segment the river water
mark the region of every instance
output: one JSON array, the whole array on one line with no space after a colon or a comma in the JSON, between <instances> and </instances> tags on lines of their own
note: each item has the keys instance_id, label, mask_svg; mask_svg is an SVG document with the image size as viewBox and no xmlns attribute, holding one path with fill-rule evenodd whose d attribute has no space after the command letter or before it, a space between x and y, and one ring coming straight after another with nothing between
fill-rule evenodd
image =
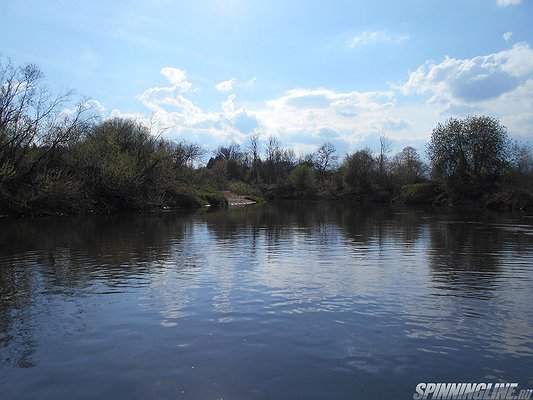
<instances>
[{"instance_id":1,"label":"river water","mask_svg":"<svg viewBox=\"0 0 533 400\"><path fill-rule=\"evenodd\" d=\"M533 388L533 218L522 214L496 214L478 210L421 209L332 203L283 202L218 210L101 216L0 220L0 399L411 399L419 382L518 382L521 387Z\"/></svg>"}]
</instances>

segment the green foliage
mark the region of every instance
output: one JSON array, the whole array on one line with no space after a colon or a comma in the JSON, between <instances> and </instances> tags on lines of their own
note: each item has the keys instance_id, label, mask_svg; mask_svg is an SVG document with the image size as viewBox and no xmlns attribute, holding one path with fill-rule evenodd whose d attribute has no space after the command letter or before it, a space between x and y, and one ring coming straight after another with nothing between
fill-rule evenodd
<instances>
[{"instance_id":1,"label":"green foliage","mask_svg":"<svg viewBox=\"0 0 533 400\"><path fill-rule=\"evenodd\" d=\"M443 124L438 124L433 131L428 148L428 157L431 163L432 176L438 181L443 183L455 192L476 195L483 191L500 180L510 160L510 142L507 136L507 129L494 118L482 116L478 117L468 117L464 119L450 119Z\"/></svg>"},{"instance_id":2,"label":"green foliage","mask_svg":"<svg viewBox=\"0 0 533 400\"><path fill-rule=\"evenodd\" d=\"M228 187L231 192L241 195L246 196L250 196L261 197L261 191L256 187L249 184L243 183L245 182L231 182Z\"/></svg>"},{"instance_id":3,"label":"green foliage","mask_svg":"<svg viewBox=\"0 0 533 400\"><path fill-rule=\"evenodd\" d=\"M198 161L204 153L203 147L193 143L167 141L153 134L148 126L128 118L102 120L92 115L87 103L71 104L71 93L52 94L42 82L42 72L33 64L17 67L0 60L0 213L29 213L107 211L161 207L191 208L209 204L216 207L227 207L227 200L218 190L229 190L255 201L262 201L263 194L266 198L349 198L373 201L387 201L396 194L397 201L410 202L481 200L495 207L528 207L533 191L533 158L529 147L511 143L506 130L497 119L483 116L449 120L434 129L427 150L433 182L429 180L428 169L414 148L408 147L390 157L391 140L381 135L379 152L374 154L368 149L360 150L346 157L339 169L335 147L327 142L310 154L300 156L298 162L293 150L283 148L276 137L270 136L263 145L257 132L250 136L245 150L235 143L218 147L205 167L198 167Z\"/></svg>"},{"instance_id":4,"label":"green foliage","mask_svg":"<svg viewBox=\"0 0 533 400\"><path fill-rule=\"evenodd\" d=\"M312 197L316 194L316 180L314 171L308 166L304 164L300 164L289 174L289 182L293 187L295 191L296 196L305 198Z\"/></svg>"},{"instance_id":5,"label":"green foliage","mask_svg":"<svg viewBox=\"0 0 533 400\"><path fill-rule=\"evenodd\" d=\"M377 165L372 153L366 149L364 150L360 150L347 157L344 163L344 183L351 189L355 191L361 191L368 190L371 188L376 176L376 171Z\"/></svg>"},{"instance_id":6,"label":"green foliage","mask_svg":"<svg viewBox=\"0 0 533 400\"><path fill-rule=\"evenodd\" d=\"M434 183L430 182L421 183L411 184L403 187L401 191L395 199L395 202L403 203L408 204L434 204L439 202L442 198L443 193L441 189Z\"/></svg>"},{"instance_id":7,"label":"green foliage","mask_svg":"<svg viewBox=\"0 0 533 400\"><path fill-rule=\"evenodd\" d=\"M259 196L251 195L247 195L246 194L245 199L252 201L256 203L263 203L265 201L263 197Z\"/></svg>"},{"instance_id":8,"label":"green foliage","mask_svg":"<svg viewBox=\"0 0 533 400\"><path fill-rule=\"evenodd\" d=\"M210 206L217 208L224 207L228 207L228 201L225 196L220 193L214 192L210 192L203 194L203 198L208 202Z\"/></svg>"},{"instance_id":9,"label":"green foliage","mask_svg":"<svg viewBox=\"0 0 533 400\"><path fill-rule=\"evenodd\" d=\"M96 125L77 149L78 166L85 175L87 184L102 202L114 208L136 208L151 204L160 203L169 182L172 178L172 149L166 142L159 140L152 136L146 127L139 123L126 119L112 119Z\"/></svg>"}]
</instances>

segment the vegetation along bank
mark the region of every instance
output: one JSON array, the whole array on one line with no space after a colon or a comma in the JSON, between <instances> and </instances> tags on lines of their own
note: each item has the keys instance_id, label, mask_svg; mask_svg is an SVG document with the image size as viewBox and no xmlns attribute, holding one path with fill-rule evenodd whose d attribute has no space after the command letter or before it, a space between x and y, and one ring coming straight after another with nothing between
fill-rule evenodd
<instances>
[{"instance_id":1,"label":"vegetation along bank","mask_svg":"<svg viewBox=\"0 0 533 400\"><path fill-rule=\"evenodd\" d=\"M71 108L72 94L67 91L53 95L44 84L41 71L34 65L14 66L8 61L0 64L0 215L36 215L66 213L104 213L122 210L148 210L160 208L193 208L205 205L226 206L233 193L255 202L265 199L332 199L415 204L479 205L495 209L533 209L533 165L531 149L510 139L505 128L497 119L486 116L474 116L461 119L451 118L435 127L425 150L426 163L415 148L407 147L395 154L391 154L391 141L385 136L380 137L380 150L361 149L341 159L332 143L325 143L312 154L296 155L292 149L283 148L277 138L252 134L243 145L232 143L219 147L209 156L201 145L183 141L178 142L165 139L147 124L128 118L101 119L93 114L86 100Z\"/></svg>"}]
</instances>

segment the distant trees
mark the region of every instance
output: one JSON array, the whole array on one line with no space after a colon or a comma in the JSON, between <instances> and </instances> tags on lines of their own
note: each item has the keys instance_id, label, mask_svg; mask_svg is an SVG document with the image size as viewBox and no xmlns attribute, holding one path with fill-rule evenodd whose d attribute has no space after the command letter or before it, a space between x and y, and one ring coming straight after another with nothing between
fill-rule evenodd
<instances>
[{"instance_id":1,"label":"distant trees","mask_svg":"<svg viewBox=\"0 0 533 400\"><path fill-rule=\"evenodd\" d=\"M431 164L431 170L433 178L443 183L450 188L459 192L480 192L487 186L498 182L501 178L509 161L511 143L508 137L506 128L500 124L497 119L483 116L460 119L451 118L443 124L439 123L433 131L427 149L427 154Z\"/></svg>"},{"instance_id":2,"label":"distant trees","mask_svg":"<svg viewBox=\"0 0 533 400\"><path fill-rule=\"evenodd\" d=\"M297 157L291 148L283 148L277 136L271 136L262 142L258 133L252 133L243 147L237 143L218 146L205 167L198 165L206 150L198 144L165 140L151 131L151 127L129 118L99 119L92 114L87 102L83 101L73 104L71 92L52 93L44 84L42 72L33 64L16 67L9 62L0 62L0 212L26 213L41 210L72 211L134 209L164 205L195 205L216 195L206 192L198 198L197 191L235 189L256 196L260 194L276 198L350 198L390 200L400 195L424 194L423 201L437 195L442 197L458 194L478 199L487 192L506 192L492 203L511 204L507 194L517 193L526 202L529 191L533 191L533 158L529 147L512 142L508 137L506 128L496 119L484 116L450 119L434 128L427 148L428 168L414 147L408 146L395 155L391 154L392 141L384 135L380 136L379 148L375 153L366 148L347 155L340 164L334 144L324 143L311 153Z\"/></svg>"}]
</instances>

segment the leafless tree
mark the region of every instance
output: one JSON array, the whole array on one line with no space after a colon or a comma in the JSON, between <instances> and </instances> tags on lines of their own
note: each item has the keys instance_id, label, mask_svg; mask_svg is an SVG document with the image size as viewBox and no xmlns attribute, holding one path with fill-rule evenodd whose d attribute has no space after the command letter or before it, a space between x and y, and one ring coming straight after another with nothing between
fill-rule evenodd
<instances>
[{"instance_id":1,"label":"leafless tree","mask_svg":"<svg viewBox=\"0 0 533 400\"><path fill-rule=\"evenodd\" d=\"M73 95L71 91L61 91L57 94L53 94L42 82L43 75L39 68L31 63L17 68L9 60L0 63L0 172L0 182L8 178L4 171L11 171L10 177L14 176L16 171L18 175L33 173L36 167L42 164L59 148L77 140L86 128L90 118L85 118L89 107L86 101L81 101L70 110L65 109L67 105L72 99ZM36 147L40 147L40 152L35 156L29 158L29 153Z\"/></svg>"},{"instance_id":2,"label":"leafless tree","mask_svg":"<svg viewBox=\"0 0 533 400\"><path fill-rule=\"evenodd\" d=\"M319 173L323 175L327 171L336 167L337 165L338 158L335 154L336 150L333 144L327 142L320 146L316 152L315 157L315 164Z\"/></svg>"}]
</instances>

